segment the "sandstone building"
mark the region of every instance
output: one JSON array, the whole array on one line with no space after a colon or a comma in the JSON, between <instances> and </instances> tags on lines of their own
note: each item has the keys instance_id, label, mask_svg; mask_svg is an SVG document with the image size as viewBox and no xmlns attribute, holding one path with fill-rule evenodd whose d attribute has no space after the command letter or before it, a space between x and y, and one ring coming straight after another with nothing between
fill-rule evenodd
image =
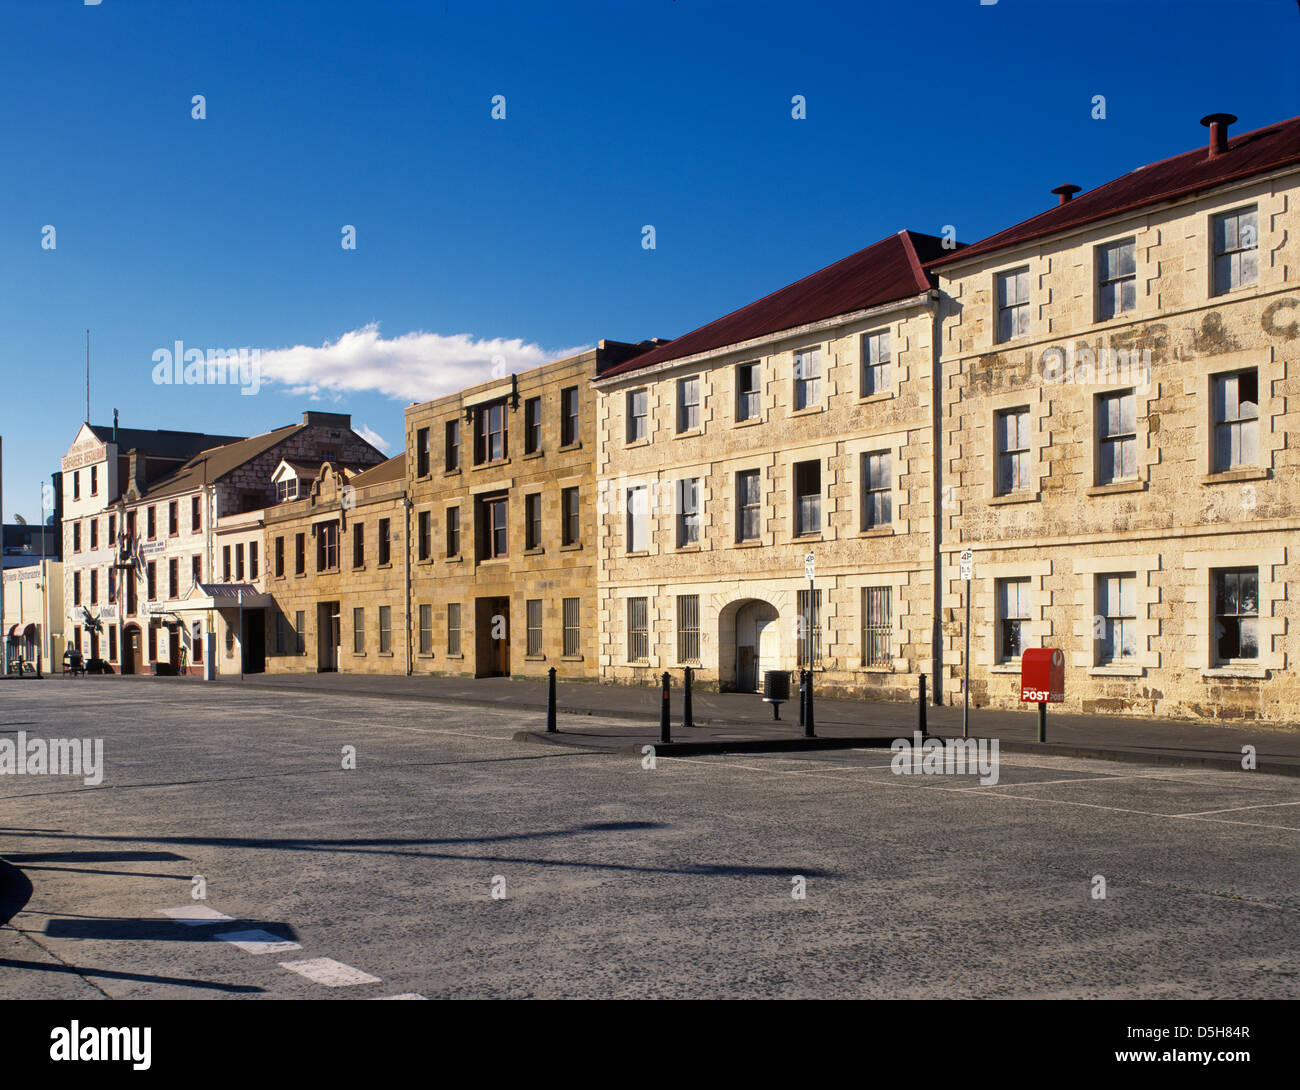
<instances>
[{"instance_id":1,"label":"sandstone building","mask_svg":"<svg viewBox=\"0 0 1300 1090\"><path fill-rule=\"evenodd\" d=\"M1066 653L1066 707L1086 712L1294 721L1300 686L1296 665L1300 538L1300 118L1227 138L1228 115L1211 115L1209 144L1075 195L1078 186L1061 186L1056 207L931 264L944 294L941 496L945 694L960 700L964 591L957 555L973 550L971 697L976 704L1017 705L1020 651L1026 647L1059 647Z\"/></svg>"},{"instance_id":2,"label":"sandstone building","mask_svg":"<svg viewBox=\"0 0 1300 1090\"><path fill-rule=\"evenodd\" d=\"M695 666L700 683L751 692L762 687L765 671L813 665L819 688L901 699L915 691L917 673L931 670L937 552L933 487L936 374L933 365L939 299L922 264L943 252L940 239L903 231L724 317L597 376L596 426L599 499L597 613L600 675L605 680L652 684L664 669ZM814 556L815 584L805 579L805 556Z\"/></svg>"},{"instance_id":3,"label":"sandstone building","mask_svg":"<svg viewBox=\"0 0 1300 1090\"><path fill-rule=\"evenodd\" d=\"M595 461L597 453L594 376L654 346L601 341L597 348L518 374L497 379L406 409L406 462L412 508L410 536L414 672L477 676L543 676L553 665L561 678L596 676L595 607Z\"/></svg>"}]
</instances>

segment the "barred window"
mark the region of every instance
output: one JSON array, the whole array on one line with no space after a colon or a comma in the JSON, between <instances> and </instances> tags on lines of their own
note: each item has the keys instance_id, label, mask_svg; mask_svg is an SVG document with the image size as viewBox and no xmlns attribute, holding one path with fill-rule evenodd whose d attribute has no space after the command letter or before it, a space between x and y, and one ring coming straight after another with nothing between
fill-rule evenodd
<instances>
[{"instance_id":1,"label":"barred window","mask_svg":"<svg viewBox=\"0 0 1300 1090\"><path fill-rule=\"evenodd\" d=\"M576 657L580 655L581 635L579 626L580 622L580 598L563 598L563 622L564 626L563 643L563 654L567 657Z\"/></svg>"},{"instance_id":2,"label":"barred window","mask_svg":"<svg viewBox=\"0 0 1300 1090\"><path fill-rule=\"evenodd\" d=\"M431 604L420 604L419 609L419 653L423 655L431 655L433 648L433 610Z\"/></svg>"},{"instance_id":3,"label":"barred window","mask_svg":"<svg viewBox=\"0 0 1300 1090\"><path fill-rule=\"evenodd\" d=\"M679 595L677 598L678 662L685 665L694 665L699 663L700 655L699 595Z\"/></svg>"},{"instance_id":4,"label":"barred window","mask_svg":"<svg viewBox=\"0 0 1300 1090\"><path fill-rule=\"evenodd\" d=\"M888 450L863 454L861 459L863 496L861 528L865 530L890 525L892 521L892 455Z\"/></svg>"},{"instance_id":5,"label":"barred window","mask_svg":"<svg viewBox=\"0 0 1300 1090\"><path fill-rule=\"evenodd\" d=\"M890 330L884 330L879 332L864 334L861 343L862 372L861 393L863 397L888 391L891 387L892 379Z\"/></svg>"},{"instance_id":6,"label":"barred window","mask_svg":"<svg viewBox=\"0 0 1300 1090\"><path fill-rule=\"evenodd\" d=\"M634 597L627 600L627 641L629 661L638 662L649 659L648 618L647 597Z\"/></svg>"},{"instance_id":7,"label":"barred window","mask_svg":"<svg viewBox=\"0 0 1300 1090\"><path fill-rule=\"evenodd\" d=\"M816 669L822 668L821 591L799 590L797 600L797 665L801 668L809 668L809 644L811 636L811 668Z\"/></svg>"},{"instance_id":8,"label":"barred window","mask_svg":"<svg viewBox=\"0 0 1300 1090\"><path fill-rule=\"evenodd\" d=\"M447 609L447 633L448 655L461 655L461 603L449 603Z\"/></svg>"},{"instance_id":9,"label":"barred window","mask_svg":"<svg viewBox=\"0 0 1300 1090\"><path fill-rule=\"evenodd\" d=\"M526 603L526 626L527 654L531 656L538 656L542 654L542 626L543 604L541 599L528 599Z\"/></svg>"},{"instance_id":10,"label":"barred window","mask_svg":"<svg viewBox=\"0 0 1300 1090\"><path fill-rule=\"evenodd\" d=\"M867 666L887 666L892 660L892 587L865 587L862 592L863 598L863 663Z\"/></svg>"}]
</instances>

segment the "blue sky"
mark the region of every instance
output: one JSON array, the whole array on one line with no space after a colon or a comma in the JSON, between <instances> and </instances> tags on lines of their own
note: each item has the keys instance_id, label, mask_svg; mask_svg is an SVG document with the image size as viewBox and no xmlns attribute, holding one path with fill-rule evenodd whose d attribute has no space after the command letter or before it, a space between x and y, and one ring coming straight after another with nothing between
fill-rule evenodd
<instances>
[{"instance_id":1,"label":"blue sky","mask_svg":"<svg viewBox=\"0 0 1300 1090\"><path fill-rule=\"evenodd\" d=\"M296 420L305 407L343 411L400 450L403 405L485 377L496 355L518 368L600 340L676 336L904 227L937 234L948 223L970 242L1050 206L1052 186L1071 181L1085 187L1204 142L1203 113L1232 111L1240 132L1297 114L1300 15L1294 0L1225 3L1025 0L858 3L710 3L699 0L336 2L332 0L0 0L0 318L5 332L0 372L6 522L15 510L35 522L38 493L85 417L84 337L92 329L92 419L109 424L116 406L125 426L252 434ZM233 388L155 385L153 353L180 340L189 348L260 347L281 379L246 397ZM791 118L792 95L806 95L807 119ZM343 224L356 226L356 250L341 248ZM493 95L505 95L506 120L491 119ZM1095 94L1106 96L1106 120L1090 117ZM193 95L206 96L206 119L191 118ZM644 224L656 227L656 249L641 248ZM44 225L55 227L55 249L41 248Z\"/></svg>"}]
</instances>

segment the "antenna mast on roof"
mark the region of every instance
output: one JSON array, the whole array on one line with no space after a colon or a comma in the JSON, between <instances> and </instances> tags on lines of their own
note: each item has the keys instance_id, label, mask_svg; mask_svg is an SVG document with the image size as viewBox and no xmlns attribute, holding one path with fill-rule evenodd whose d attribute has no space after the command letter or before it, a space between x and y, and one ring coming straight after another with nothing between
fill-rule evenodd
<instances>
[{"instance_id":1,"label":"antenna mast on roof","mask_svg":"<svg viewBox=\"0 0 1300 1090\"><path fill-rule=\"evenodd\" d=\"M88 328L86 331L86 423L89 424L90 420L90 332Z\"/></svg>"}]
</instances>

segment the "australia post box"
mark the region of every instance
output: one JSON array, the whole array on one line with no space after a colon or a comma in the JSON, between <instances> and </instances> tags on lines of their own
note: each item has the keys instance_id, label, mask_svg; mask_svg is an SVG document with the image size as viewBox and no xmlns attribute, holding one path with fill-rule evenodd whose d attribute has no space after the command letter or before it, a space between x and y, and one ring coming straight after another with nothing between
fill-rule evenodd
<instances>
[{"instance_id":1,"label":"australia post box","mask_svg":"<svg viewBox=\"0 0 1300 1090\"><path fill-rule=\"evenodd\" d=\"M1036 648L1022 651L1021 702L1040 703L1064 702L1064 655L1060 649Z\"/></svg>"}]
</instances>

